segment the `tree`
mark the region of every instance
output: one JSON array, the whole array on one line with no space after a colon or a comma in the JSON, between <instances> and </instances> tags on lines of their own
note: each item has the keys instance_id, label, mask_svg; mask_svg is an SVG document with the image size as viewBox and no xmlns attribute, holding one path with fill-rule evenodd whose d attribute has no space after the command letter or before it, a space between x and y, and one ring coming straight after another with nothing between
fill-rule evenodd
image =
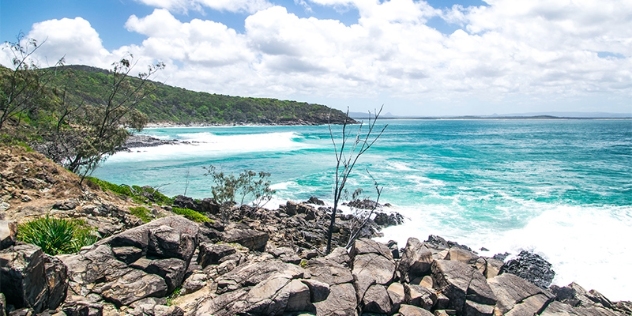
<instances>
[{"instance_id":1,"label":"tree","mask_svg":"<svg viewBox=\"0 0 632 316\"><path fill-rule=\"evenodd\" d=\"M382 193L383 187L379 185L376 179L372 176L367 169L368 176L373 180L373 186L376 192L377 197L374 203L371 203L371 207L369 209L365 209L355 208L350 231L350 235L347 243L345 248L349 249L352 245L355 240L361 235L363 230L369 222L376 209L379 207L379 201ZM362 192L362 189L358 189L353 193L352 200L356 200ZM367 201L367 198L364 200Z\"/></svg>"},{"instance_id":2,"label":"tree","mask_svg":"<svg viewBox=\"0 0 632 316\"><path fill-rule=\"evenodd\" d=\"M45 90L51 78L38 71L39 67L32 56L38 49L41 45L34 39L26 39L23 34L19 34L15 43L9 43L8 47L13 54L12 63L13 68L9 69L1 69L0 78L0 131L4 127L6 122L10 119L19 114L36 110L41 105ZM63 57L56 63L55 67L62 65L64 61Z\"/></svg>"},{"instance_id":3,"label":"tree","mask_svg":"<svg viewBox=\"0 0 632 316\"><path fill-rule=\"evenodd\" d=\"M334 204L332 210L330 223L327 235L327 244L326 253L330 253L332 237L339 202L345 191L345 186L358 160L366 151L370 149L373 145L381 136L389 124L384 125L380 131L376 133L375 126L383 107L373 113L369 112L368 124L366 126L366 132L362 131L365 126L363 121L359 124L356 134L352 133L348 128L353 122L348 116L349 110L347 109L346 117L342 124L342 137L339 144L336 141L331 123L329 126L329 130L335 153L336 162L334 184Z\"/></svg>"},{"instance_id":4,"label":"tree","mask_svg":"<svg viewBox=\"0 0 632 316\"><path fill-rule=\"evenodd\" d=\"M110 155L116 152L117 148L121 147L131 133L129 129L140 131L148 122L147 116L138 110L139 103L153 90L153 86L149 80L156 72L164 68L164 63L160 62L148 66L147 71L139 73L135 79L131 74L136 63L131 54L112 64L112 70L104 77L106 89L102 90L101 97L87 99L76 95L68 97L67 90L76 91L74 85L79 84L73 80L73 75L69 75L61 92L58 105L52 116L56 119L54 126L43 133L45 140L41 150L69 170L82 176L82 180Z\"/></svg>"}]
</instances>

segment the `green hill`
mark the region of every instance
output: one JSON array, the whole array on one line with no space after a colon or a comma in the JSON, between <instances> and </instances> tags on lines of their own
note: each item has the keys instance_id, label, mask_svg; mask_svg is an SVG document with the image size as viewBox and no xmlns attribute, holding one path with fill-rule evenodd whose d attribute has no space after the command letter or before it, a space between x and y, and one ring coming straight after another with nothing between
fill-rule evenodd
<instances>
[{"instance_id":1,"label":"green hill","mask_svg":"<svg viewBox=\"0 0 632 316\"><path fill-rule=\"evenodd\" d=\"M149 123L203 124L327 124L329 115L331 115L331 123L342 123L346 115L341 111L319 104L264 98L239 97L191 91L183 88L179 88L153 81L154 89L138 104L137 108L149 117ZM85 66L70 65L55 69L58 73L53 80L53 85L60 86L66 84L67 76L60 75L72 71L72 87L69 91L73 98L80 98L89 102L100 103L102 96L107 95L106 91L101 91L108 88L108 76L111 76L108 70Z\"/></svg>"}]
</instances>

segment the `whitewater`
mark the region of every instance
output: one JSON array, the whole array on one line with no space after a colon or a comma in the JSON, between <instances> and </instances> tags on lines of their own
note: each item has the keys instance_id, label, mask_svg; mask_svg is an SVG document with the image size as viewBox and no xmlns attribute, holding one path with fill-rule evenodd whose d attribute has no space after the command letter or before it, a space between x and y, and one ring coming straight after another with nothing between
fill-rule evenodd
<instances>
[{"instance_id":1,"label":"whitewater","mask_svg":"<svg viewBox=\"0 0 632 316\"><path fill-rule=\"evenodd\" d=\"M380 201L392 205L391 209L407 217L404 225L385 229L382 241L396 240L402 248L409 236L423 240L432 233L466 245L483 255L528 250L541 255L551 263L556 273L554 284L565 285L574 281L588 289L596 289L612 300L632 300L632 192L632 120L380 120L377 125L389 125L381 138L359 161L348 184L349 192L362 187L364 197L375 199L372 176L384 188ZM141 148L112 155L93 175L118 184L154 186L167 195L185 194L197 198L210 197L212 183L202 167L212 165L223 171L236 173L246 169L270 172L275 195L269 206L275 206L287 200L304 201L313 195L331 203L335 159L328 126L234 126L230 127L178 127L146 129L141 133L163 139L179 139L181 144ZM340 136L340 127L333 126L336 141Z\"/></svg>"}]
</instances>

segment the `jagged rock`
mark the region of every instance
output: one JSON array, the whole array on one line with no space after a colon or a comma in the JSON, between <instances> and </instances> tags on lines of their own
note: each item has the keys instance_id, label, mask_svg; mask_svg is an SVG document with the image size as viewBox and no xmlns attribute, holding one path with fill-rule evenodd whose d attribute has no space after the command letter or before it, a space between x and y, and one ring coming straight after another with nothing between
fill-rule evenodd
<instances>
[{"instance_id":1,"label":"jagged rock","mask_svg":"<svg viewBox=\"0 0 632 316\"><path fill-rule=\"evenodd\" d=\"M199 248L200 252L198 256L197 263L201 265L202 268L204 268L210 264L218 264L220 259L233 254L236 253L236 248L226 245L222 245L207 243L202 243Z\"/></svg>"},{"instance_id":2,"label":"jagged rock","mask_svg":"<svg viewBox=\"0 0 632 316\"><path fill-rule=\"evenodd\" d=\"M417 277L423 276L425 274L429 271L433 261L432 252L426 247L416 238L409 238L403 251L398 267L398 271L400 272L402 279L406 282L410 282Z\"/></svg>"},{"instance_id":3,"label":"jagged rock","mask_svg":"<svg viewBox=\"0 0 632 316\"><path fill-rule=\"evenodd\" d=\"M473 316L492 316L494 311L494 306L492 305L488 305L475 302L466 299L463 312L464 315Z\"/></svg>"},{"instance_id":4,"label":"jagged rock","mask_svg":"<svg viewBox=\"0 0 632 316\"><path fill-rule=\"evenodd\" d=\"M182 290L181 294L187 294L192 293L201 289L207 284L208 276L206 273L193 273L183 281L182 286Z\"/></svg>"},{"instance_id":5,"label":"jagged rock","mask_svg":"<svg viewBox=\"0 0 632 316\"><path fill-rule=\"evenodd\" d=\"M399 307L398 314L395 315L408 316L433 316L433 314L427 310L424 309L416 306L408 305L404 304Z\"/></svg>"},{"instance_id":6,"label":"jagged rock","mask_svg":"<svg viewBox=\"0 0 632 316\"><path fill-rule=\"evenodd\" d=\"M147 254L164 258L177 258L189 262L196 248L197 240L197 224L192 224L196 228L190 232L184 232L180 230L175 221L174 223L168 223L150 228L149 240L148 245Z\"/></svg>"},{"instance_id":7,"label":"jagged rock","mask_svg":"<svg viewBox=\"0 0 632 316\"><path fill-rule=\"evenodd\" d=\"M493 278L499 274L504 262L500 260L491 258L486 258L486 263L485 272L484 274L487 279L489 279Z\"/></svg>"},{"instance_id":8,"label":"jagged rock","mask_svg":"<svg viewBox=\"0 0 632 316\"><path fill-rule=\"evenodd\" d=\"M321 205L325 205L325 203L321 200L316 197L312 196L305 202L309 204Z\"/></svg>"},{"instance_id":9,"label":"jagged rock","mask_svg":"<svg viewBox=\"0 0 632 316\"><path fill-rule=\"evenodd\" d=\"M300 281L307 285L310 291L310 300L312 303L319 302L325 300L329 296L330 292L330 288L329 284L315 280L311 279L304 279Z\"/></svg>"},{"instance_id":10,"label":"jagged rock","mask_svg":"<svg viewBox=\"0 0 632 316\"><path fill-rule=\"evenodd\" d=\"M0 220L0 250L7 248L15 244L17 231L17 223L9 221Z\"/></svg>"},{"instance_id":11,"label":"jagged rock","mask_svg":"<svg viewBox=\"0 0 632 316\"><path fill-rule=\"evenodd\" d=\"M581 306L576 307L557 301L552 301L540 315L547 316L567 315L588 316L623 316L624 314L619 312L607 309L600 306L581 307Z\"/></svg>"},{"instance_id":12,"label":"jagged rock","mask_svg":"<svg viewBox=\"0 0 632 316\"><path fill-rule=\"evenodd\" d=\"M551 268L551 264L545 260L539 255L525 251L521 251L517 257L505 263L500 270L500 274L507 272L514 274L531 282L541 288L546 289L551 283L556 273Z\"/></svg>"},{"instance_id":13,"label":"jagged rock","mask_svg":"<svg viewBox=\"0 0 632 316\"><path fill-rule=\"evenodd\" d=\"M389 240L387 243L387 246L391 252L392 257L395 259L399 259L400 257L400 255L398 246L397 242L393 240Z\"/></svg>"},{"instance_id":14,"label":"jagged rock","mask_svg":"<svg viewBox=\"0 0 632 316\"><path fill-rule=\"evenodd\" d=\"M172 292L176 287L180 286L183 280L186 271L188 266L186 262L180 259L174 258L169 258L167 259L159 259L151 261L151 262L145 270L146 272L158 275L163 278L167 285L167 292Z\"/></svg>"},{"instance_id":15,"label":"jagged rock","mask_svg":"<svg viewBox=\"0 0 632 316\"><path fill-rule=\"evenodd\" d=\"M158 297L166 295L168 288L164 279L154 274L149 274L139 270L129 268L128 272L110 282L107 282L94 288L93 291L99 293L104 299L117 305L128 305L136 301L147 297L154 296Z\"/></svg>"},{"instance_id":16,"label":"jagged rock","mask_svg":"<svg viewBox=\"0 0 632 316\"><path fill-rule=\"evenodd\" d=\"M390 313L393 307L387 291L385 286L377 284L374 284L366 291L362 300L362 304L363 306L362 311L366 313L381 313L383 314Z\"/></svg>"},{"instance_id":17,"label":"jagged rock","mask_svg":"<svg viewBox=\"0 0 632 316\"><path fill-rule=\"evenodd\" d=\"M448 250L448 255L446 256L446 260L460 261L461 262L470 264L475 262L478 257L477 255L470 251L457 247L453 247Z\"/></svg>"},{"instance_id":18,"label":"jagged rock","mask_svg":"<svg viewBox=\"0 0 632 316\"><path fill-rule=\"evenodd\" d=\"M78 205L79 204L75 201L71 200L66 200L68 201L60 201L56 202L53 206L53 209L62 210L71 210L75 209Z\"/></svg>"},{"instance_id":19,"label":"jagged rock","mask_svg":"<svg viewBox=\"0 0 632 316\"><path fill-rule=\"evenodd\" d=\"M480 272L468 265L459 261L437 260L432 263L432 275L436 283L435 285L444 295L450 299L450 307L458 311L464 311L466 299L475 303L488 305L492 307L496 304L496 298L493 292L487 283L485 278Z\"/></svg>"},{"instance_id":20,"label":"jagged rock","mask_svg":"<svg viewBox=\"0 0 632 316\"><path fill-rule=\"evenodd\" d=\"M6 300L5 296L1 291L0 293L0 316L6 316Z\"/></svg>"},{"instance_id":21,"label":"jagged rock","mask_svg":"<svg viewBox=\"0 0 632 316\"><path fill-rule=\"evenodd\" d=\"M377 212L374 219L373 220L376 224L382 227L386 227L399 225L403 224L404 220L404 217L400 214L396 212L393 212L389 214L381 212Z\"/></svg>"},{"instance_id":22,"label":"jagged rock","mask_svg":"<svg viewBox=\"0 0 632 316\"><path fill-rule=\"evenodd\" d=\"M519 277L509 273L505 273L488 280L488 284L494 293L497 299L496 309L499 313L504 314L510 313L518 315L521 313L532 315L541 311L552 298L552 294Z\"/></svg>"},{"instance_id":23,"label":"jagged rock","mask_svg":"<svg viewBox=\"0 0 632 316\"><path fill-rule=\"evenodd\" d=\"M254 286L247 295L247 303L254 304L245 311L249 312L270 315L280 315L286 312L306 311L311 308L309 287L300 281L291 279L291 276L281 274L277 274Z\"/></svg>"},{"instance_id":24,"label":"jagged rock","mask_svg":"<svg viewBox=\"0 0 632 316\"><path fill-rule=\"evenodd\" d=\"M357 304L355 292L353 285L349 283L344 283L342 284L335 284L330 287L331 292L327 299L323 301L315 303L313 304L316 308L316 315L357 315L356 308Z\"/></svg>"},{"instance_id":25,"label":"jagged rock","mask_svg":"<svg viewBox=\"0 0 632 316\"><path fill-rule=\"evenodd\" d=\"M66 278L66 266L58 260L47 255L37 246L29 244L19 244L0 251L0 288L6 297L6 304L15 306L17 308L28 308L37 313L50 308L55 309L64 298L66 289L68 284Z\"/></svg>"},{"instance_id":26,"label":"jagged rock","mask_svg":"<svg viewBox=\"0 0 632 316\"><path fill-rule=\"evenodd\" d=\"M166 306L167 302L166 298L155 298L152 297L139 300L130 305L130 307L133 307L133 310L128 310L127 313L133 316L184 316L184 311L180 307L176 306Z\"/></svg>"},{"instance_id":27,"label":"jagged rock","mask_svg":"<svg viewBox=\"0 0 632 316\"><path fill-rule=\"evenodd\" d=\"M234 229L224 232L223 240L228 243L237 243L251 250L260 251L264 251L269 237L267 233L259 231L248 229Z\"/></svg>"},{"instance_id":28,"label":"jagged rock","mask_svg":"<svg viewBox=\"0 0 632 316\"><path fill-rule=\"evenodd\" d=\"M363 302L367 291L372 285L388 285L393 279L396 266L389 249L383 244L367 239L360 239L355 241L350 253L353 260L353 267L352 272L354 279L354 286L356 290L357 298L359 302ZM383 301L377 300L379 307L374 307L377 309L384 308ZM384 288L384 293L386 293L386 288ZM374 293L379 290L374 289ZM372 300L377 299L373 296Z\"/></svg>"},{"instance_id":29,"label":"jagged rock","mask_svg":"<svg viewBox=\"0 0 632 316\"><path fill-rule=\"evenodd\" d=\"M245 286L253 286L267 279L272 275L277 273L281 273L292 276L292 278L301 278L304 272L301 268L295 265L284 263L276 259L252 263L240 266L233 270L223 275L215 281L218 283L218 291L223 292L236 290Z\"/></svg>"},{"instance_id":30,"label":"jagged rock","mask_svg":"<svg viewBox=\"0 0 632 316\"><path fill-rule=\"evenodd\" d=\"M99 316L103 315L103 305L99 303L90 302L86 300L75 300L64 303L62 307L62 311L68 316Z\"/></svg>"},{"instance_id":31,"label":"jagged rock","mask_svg":"<svg viewBox=\"0 0 632 316\"><path fill-rule=\"evenodd\" d=\"M349 269L334 261L326 258L317 258L308 261L307 268L313 280L314 279L329 284L330 286L338 284L349 283L353 282L354 278Z\"/></svg>"},{"instance_id":32,"label":"jagged rock","mask_svg":"<svg viewBox=\"0 0 632 316\"><path fill-rule=\"evenodd\" d=\"M431 290L421 286L410 284L404 284L405 296L405 302L411 305L418 306L427 310L430 310L435 304L437 300L437 295Z\"/></svg>"},{"instance_id":33,"label":"jagged rock","mask_svg":"<svg viewBox=\"0 0 632 316\"><path fill-rule=\"evenodd\" d=\"M594 290L587 291L577 283L573 282L571 284L561 287L554 285L550 287L551 291L555 294L557 300L561 302L575 307L578 306L588 307L597 304L612 309L614 308L614 304L600 293Z\"/></svg>"},{"instance_id":34,"label":"jagged rock","mask_svg":"<svg viewBox=\"0 0 632 316\"><path fill-rule=\"evenodd\" d=\"M388 286L387 291L387 292L392 304L392 309L393 311L397 311L399 309L400 305L404 303L405 301L405 292L404 285L400 283L394 282L392 284Z\"/></svg>"},{"instance_id":35,"label":"jagged rock","mask_svg":"<svg viewBox=\"0 0 632 316\"><path fill-rule=\"evenodd\" d=\"M122 247L115 247L111 248L114 255L117 259L124 262L128 264L132 263L143 257L143 249L131 246L124 246Z\"/></svg>"},{"instance_id":36,"label":"jagged rock","mask_svg":"<svg viewBox=\"0 0 632 316\"><path fill-rule=\"evenodd\" d=\"M334 261L335 262L346 267L350 266L351 262L351 258L344 247L338 247L334 249L333 249L331 253L325 257L328 260Z\"/></svg>"},{"instance_id":37,"label":"jagged rock","mask_svg":"<svg viewBox=\"0 0 632 316\"><path fill-rule=\"evenodd\" d=\"M384 244L368 239L362 238L364 239L359 239L355 240L349 253L351 258L355 258L357 255L366 254L377 254L382 256L388 259L393 259L392 254L389 248Z\"/></svg>"},{"instance_id":38,"label":"jagged rock","mask_svg":"<svg viewBox=\"0 0 632 316\"><path fill-rule=\"evenodd\" d=\"M195 315L200 316L214 315L215 316L231 316L242 312L248 306L245 301L248 291L244 289L240 289L232 292L225 293L215 297L211 296L204 299L196 306Z\"/></svg>"},{"instance_id":39,"label":"jagged rock","mask_svg":"<svg viewBox=\"0 0 632 316\"><path fill-rule=\"evenodd\" d=\"M285 210L286 214L290 216L296 215L297 213L298 204L294 202L290 201L287 201L286 203Z\"/></svg>"}]
</instances>

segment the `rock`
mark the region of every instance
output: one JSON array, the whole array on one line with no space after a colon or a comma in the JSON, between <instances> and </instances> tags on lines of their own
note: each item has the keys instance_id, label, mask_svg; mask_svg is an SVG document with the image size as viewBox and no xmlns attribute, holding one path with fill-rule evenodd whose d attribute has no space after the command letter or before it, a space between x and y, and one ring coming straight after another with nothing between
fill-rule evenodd
<instances>
[{"instance_id":1,"label":"rock","mask_svg":"<svg viewBox=\"0 0 632 316\"><path fill-rule=\"evenodd\" d=\"M310 300L312 303L319 302L325 300L329 296L330 292L330 286L326 283L311 279L304 279L300 281L307 285L310 291Z\"/></svg>"},{"instance_id":2,"label":"rock","mask_svg":"<svg viewBox=\"0 0 632 316\"><path fill-rule=\"evenodd\" d=\"M377 212L374 219L373 219L375 223L379 226L384 227L394 226L403 224L404 220L404 217L400 214L396 212L393 212L389 214L381 212Z\"/></svg>"},{"instance_id":3,"label":"rock","mask_svg":"<svg viewBox=\"0 0 632 316\"><path fill-rule=\"evenodd\" d=\"M580 306L576 307L556 301L552 301L540 315L548 316L561 315L567 315L590 316L623 316L624 314L604 308L600 306L582 307Z\"/></svg>"},{"instance_id":4,"label":"rock","mask_svg":"<svg viewBox=\"0 0 632 316\"><path fill-rule=\"evenodd\" d=\"M401 274L402 279L406 282L410 282L417 277L423 276L425 274L429 271L433 261L432 252L426 247L416 238L409 238L404 249L398 266L398 270Z\"/></svg>"},{"instance_id":5,"label":"rock","mask_svg":"<svg viewBox=\"0 0 632 316\"><path fill-rule=\"evenodd\" d=\"M350 266L351 262L351 258L348 253L346 249L343 247L338 247L334 249L333 249L331 253L325 257L328 260L334 261L335 262L346 267Z\"/></svg>"},{"instance_id":6,"label":"rock","mask_svg":"<svg viewBox=\"0 0 632 316\"><path fill-rule=\"evenodd\" d=\"M359 239L355 240L349 253L351 258L355 258L355 256L362 254L377 254L387 259L393 259L392 254L389 248L384 244L374 241L370 239L366 239L362 238L364 239Z\"/></svg>"},{"instance_id":7,"label":"rock","mask_svg":"<svg viewBox=\"0 0 632 316\"><path fill-rule=\"evenodd\" d=\"M258 251L264 251L269 237L267 233L249 229L233 229L225 232L223 236L223 241L230 243L237 243L251 250Z\"/></svg>"},{"instance_id":8,"label":"rock","mask_svg":"<svg viewBox=\"0 0 632 316\"><path fill-rule=\"evenodd\" d=\"M491 258L486 258L486 265L485 272L484 274L487 279L489 279L493 278L498 275L504 263L503 261Z\"/></svg>"},{"instance_id":9,"label":"rock","mask_svg":"<svg viewBox=\"0 0 632 316\"><path fill-rule=\"evenodd\" d=\"M309 260L306 268L309 272L312 279L320 281L330 285L330 286L340 284L353 282L354 278L349 269L338 263L327 258L318 258ZM353 293L355 293L354 289Z\"/></svg>"},{"instance_id":10,"label":"rock","mask_svg":"<svg viewBox=\"0 0 632 316\"><path fill-rule=\"evenodd\" d=\"M432 290L416 285L408 284L404 284L405 294L405 302L408 304L420 307L427 310L431 310L435 304L437 300L437 295Z\"/></svg>"},{"instance_id":11,"label":"rock","mask_svg":"<svg viewBox=\"0 0 632 316\"><path fill-rule=\"evenodd\" d=\"M361 310L365 313L379 313L383 314L390 313L392 309L392 304L385 286L378 284L374 284L366 291L362 300L363 309Z\"/></svg>"},{"instance_id":12,"label":"rock","mask_svg":"<svg viewBox=\"0 0 632 316\"><path fill-rule=\"evenodd\" d=\"M450 299L449 307L459 311L465 312L465 308L466 298L474 303L483 304L493 307L496 303L496 298L493 292L487 283L485 278L480 272L468 265L459 261L437 260L432 264L432 276L436 283L435 285L444 295Z\"/></svg>"},{"instance_id":13,"label":"rock","mask_svg":"<svg viewBox=\"0 0 632 316\"><path fill-rule=\"evenodd\" d=\"M310 204L321 205L321 206L326 204L321 200L313 196L306 201L306 203Z\"/></svg>"},{"instance_id":14,"label":"rock","mask_svg":"<svg viewBox=\"0 0 632 316\"><path fill-rule=\"evenodd\" d=\"M357 304L355 291L353 285L349 283L342 284L335 284L330 287L331 292L327 299L313 304L315 306L317 315L357 315L356 308Z\"/></svg>"},{"instance_id":15,"label":"rock","mask_svg":"<svg viewBox=\"0 0 632 316\"><path fill-rule=\"evenodd\" d=\"M416 306L408 305L405 304L400 306L399 310L397 315L406 316L432 316L434 315L430 312L426 310Z\"/></svg>"},{"instance_id":16,"label":"rock","mask_svg":"<svg viewBox=\"0 0 632 316\"><path fill-rule=\"evenodd\" d=\"M232 254L236 253L236 248L226 245L222 245L207 243L202 243L199 248L200 251L198 256L197 263L201 265L202 268L204 268L210 264L218 264L220 259Z\"/></svg>"},{"instance_id":17,"label":"rock","mask_svg":"<svg viewBox=\"0 0 632 316\"><path fill-rule=\"evenodd\" d=\"M28 308L37 313L50 308L55 309L65 296L65 290L67 286L66 273L66 266L56 259L44 254L38 246L27 244L19 244L0 251L0 288L6 297L6 304L15 306L15 308Z\"/></svg>"},{"instance_id":18,"label":"rock","mask_svg":"<svg viewBox=\"0 0 632 316\"><path fill-rule=\"evenodd\" d=\"M500 314L515 313L519 311L525 315L531 315L539 313L552 299L552 294L519 277L509 273L505 273L488 280L488 284L494 293L497 299L496 308Z\"/></svg>"},{"instance_id":19,"label":"rock","mask_svg":"<svg viewBox=\"0 0 632 316\"><path fill-rule=\"evenodd\" d=\"M168 288L164 279L154 274L148 274L142 271L129 268L129 272L110 282L106 282L93 290L98 293L106 300L113 303L118 306L127 305L144 298L152 296L159 297L167 294Z\"/></svg>"},{"instance_id":20,"label":"rock","mask_svg":"<svg viewBox=\"0 0 632 316\"><path fill-rule=\"evenodd\" d=\"M15 222L0 220L0 250L5 249L15 244L17 232L17 223Z\"/></svg>"},{"instance_id":21,"label":"rock","mask_svg":"<svg viewBox=\"0 0 632 316\"><path fill-rule=\"evenodd\" d=\"M554 285L550 287L551 290L555 296L556 300L575 307L579 306L584 307L598 306L605 307L609 309L615 309L615 305L603 295L595 290L587 291L577 283L573 282L571 284L561 287Z\"/></svg>"},{"instance_id":22,"label":"rock","mask_svg":"<svg viewBox=\"0 0 632 316\"><path fill-rule=\"evenodd\" d=\"M389 240L387 243L387 247L390 249L392 257L395 259L399 259L400 257L399 250L397 242L393 240Z\"/></svg>"},{"instance_id":23,"label":"rock","mask_svg":"<svg viewBox=\"0 0 632 316\"><path fill-rule=\"evenodd\" d=\"M538 255L536 254L525 251L521 251L517 257L505 263L500 270L500 274L505 273L511 273L529 281L541 288L546 289L551 283L556 273L551 268L551 264Z\"/></svg>"},{"instance_id":24,"label":"rock","mask_svg":"<svg viewBox=\"0 0 632 316\"><path fill-rule=\"evenodd\" d=\"M405 301L405 292L404 285L400 283L394 282L387 288L387 292L392 303L393 311L397 311L399 309L400 305L404 303Z\"/></svg>"},{"instance_id":25,"label":"rock","mask_svg":"<svg viewBox=\"0 0 632 316\"><path fill-rule=\"evenodd\" d=\"M492 316L494 311L494 306L492 305L487 305L471 301L472 300L466 300L465 302L463 314L465 315L472 316Z\"/></svg>"},{"instance_id":26,"label":"rock","mask_svg":"<svg viewBox=\"0 0 632 316\"><path fill-rule=\"evenodd\" d=\"M448 254L446 258L446 260L450 260L463 262L464 263L471 264L475 262L478 258L478 256L472 252L461 248L455 247L453 247L448 250Z\"/></svg>"},{"instance_id":27,"label":"rock","mask_svg":"<svg viewBox=\"0 0 632 316\"><path fill-rule=\"evenodd\" d=\"M199 290L204 287L207 283L208 277L206 273L193 273L192 275L185 279L182 285L182 290L181 294L187 294L192 293Z\"/></svg>"},{"instance_id":28,"label":"rock","mask_svg":"<svg viewBox=\"0 0 632 316\"><path fill-rule=\"evenodd\" d=\"M196 307L194 314L198 316L214 315L215 316L231 316L239 313L243 313L243 309L249 307L245 301L248 291L244 289L240 289L235 291L225 293L218 296L210 296L201 301Z\"/></svg>"},{"instance_id":29,"label":"rock","mask_svg":"<svg viewBox=\"0 0 632 316\"><path fill-rule=\"evenodd\" d=\"M7 307L5 295L1 292L0 293L0 316L6 316L6 307Z\"/></svg>"},{"instance_id":30,"label":"rock","mask_svg":"<svg viewBox=\"0 0 632 316\"><path fill-rule=\"evenodd\" d=\"M145 270L146 272L158 275L163 278L167 286L167 292L170 293L176 288L180 286L183 280L186 271L188 266L186 262L180 259L174 258L170 258L166 259L161 259L153 260Z\"/></svg>"},{"instance_id":31,"label":"rock","mask_svg":"<svg viewBox=\"0 0 632 316\"><path fill-rule=\"evenodd\" d=\"M218 292L234 291L245 286L253 286L267 279L271 276L277 273L281 273L292 276L292 278L300 278L303 276L304 270L295 265L284 263L276 259L271 260L256 262L239 266L233 270L223 275L215 281L218 283Z\"/></svg>"},{"instance_id":32,"label":"rock","mask_svg":"<svg viewBox=\"0 0 632 316\"><path fill-rule=\"evenodd\" d=\"M68 201L60 201L56 202L53 206L53 209L62 210L71 210L75 209L78 205L79 204L75 201L71 200L66 200Z\"/></svg>"},{"instance_id":33,"label":"rock","mask_svg":"<svg viewBox=\"0 0 632 316\"><path fill-rule=\"evenodd\" d=\"M254 304L246 309L247 312L268 315L280 315L286 312L304 311L310 308L310 292L307 285L298 280L292 280L290 275L277 274L254 286L247 295L247 303Z\"/></svg>"},{"instance_id":34,"label":"rock","mask_svg":"<svg viewBox=\"0 0 632 316\"><path fill-rule=\"evenodd\" d=\"M117 247L111 248L114 255L117 259L124 262L128 264L132 263L143 257L143 249L131 246L124 246L122 247Z\"/></svg>"},{"instance_id":35,"label":"rock","mask_svg":"<svg viewBox=\"0 0 632 316\"><path fill-rule=\"evenodd\" d=\"M69 302L64 303L61 309L68 316L99 316L103 315L103 305L99 303L90 302L86 300L80 300L78 301L74 300Z\"/></svg>"},{"instance_id":36,"label":"rock","mask_svg":"<svg viewBox=\"0 0 632 316\"><path fill-rule=\"evenodd\" d=\"M196 227L195 231L188 234L183 232L174 225L175 223L166 223L162 225L149 228L149 239L147 251L147 255L156 256L160 258L177 258L189 262L195 250L197 243L197 224L192 224Z\"/></svg>"}]
</instances>

